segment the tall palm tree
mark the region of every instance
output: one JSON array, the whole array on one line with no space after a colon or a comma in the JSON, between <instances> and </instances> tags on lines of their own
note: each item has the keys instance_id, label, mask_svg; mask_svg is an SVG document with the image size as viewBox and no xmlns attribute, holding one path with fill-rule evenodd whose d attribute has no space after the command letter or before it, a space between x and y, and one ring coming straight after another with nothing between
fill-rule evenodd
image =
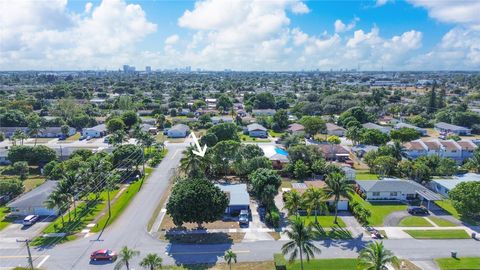
<instances>
[{"instance_id":1,"label":"tall palm tree","mask_svg":"<svg viewBox=\"0 0 480 270\"><path fill-rule=\"evenodd\" d=\"M315 234L311 226L306 226L304 221L300 217L296 217L293 221L291 225L291 229L286 231L287 236L292 240L282 246L282 253L285 255L291 253L288 261L293 262L298 256L300 257L301 267L302 270L304 269L303 262L303 256L305 255L308 262L312 258L313 258L315 253L319 253L322 251L313 244L315 238Z\"/></svg>"},{"instance_id":2,"label":"tall palm tree","mask_svg":"<svg viewBox=\"0 0 480 270\"><path fill-rule=\"evenodd\" d=\"M34 146L36 146L38 135L40 133L41 127L41 121L40 117L36 114L32 114L32 115L28 117L28 128L29 134L30 136L35 138L34 142Z\"/></svg>"},{"instance_id":3,"label":"tall palm tree","mask_svg":"<svg viewBox=\"0 0 480 270\"><path fill-rule=\"evenodd\" d=\"M13 135L12 134L12 139L14 143L12 144L16 145L16 140L20 140L21 146L22 144L23 146L24 140L28 138L26 134L21 130L20 129L16 129Z\"/></svg>"},{"instance_id":4,"label":"tall palm tree","mask_svg":"<svg viewBox=\"0 0 480 270\"><path fill-rule=\"evenodd\" d=\"M290 192L286 193L285 194L285 203L284 208L288 210L290 216L291 215L293 214L298 215L298 209L301 207L302 203L302 198L300 194L295 190L291 190Z\"/></svg>"},{"instance_id":5,"label":"tall palm tree","mask_svg":"<svg viewBox=\"0 0 480 270\"><path fill-rule=\"evenodd\" d=\"M387 270L387 264L391 264L398 267L399 263L398 258L389 250L385 249L383 242L373 242L363 249L360 253L358 258L359 262L359 268L363 270Z\"/></svg>"},{"instance_id":6,"label":"tall palm tree","mask_svg":"<svg viewBox=\"0 0 480 270\"><path fill-rule=\"evenodd\" d=\"M306 191L303 195L303 201L305 206L307 207L308 213L311 213L311 211L314 211L315 217L315 223L319 223L317 218L318 212L326 212L328 209L326 202L326 199L325 194L322 189L311 187L306 190Z\"/></svg>"},{"instance_id":7,"label":"tall palm tree","mask_svg":"<svg viewBox=\"0 0 480 270\"><path fill-rule=\"evenodd\" d=\"M348 183L348 182L343 174L338 172L333 172L328 175L325 182L326 182L327 186L325 189L325 191L327 198L334 197L334 201L335 215L334 223L337 224L338 207L338 203L341 197L349 197L355 191L352 185Z\"/></svg>"},{"instance_id":8,"label":"tall palm tree","mask_svg":"<svg viewBox=\"0 0 480 270\"><path fill-rule=\"evenodd\" d=\"M145 149L150 149L151 146L155 143L155 139L151 133L149 132L144 131L140 129L139 129L134 132L135 137L142 148L143 154L143 171L145 171L146 157L145 153Z\"/></svg>"},{"instance_id":9,"label":"tall palm tree","mask_svg":"<svg viewBox=\"0 0 480 270\"><path fill-rule=\"evenodd\" d=\"M404 148L400 141L397 140L396 139L392 145L390 145L391 153L392 151L392 156L398 160L398 161L402 160L402 158L404 154Z\"/></svg>"},{"instance_id":10,"label":"tall palm tree","mask_svg":"<svg viewBox=\"0 0 480 270\"><path fill-rule=\"evenodd\" d=\"M118 261L115 266L114 269L114 270L118 270L123 268L124 265L127 269L128 270L130 269L130 262L132 258L137 256L141 253L140 252L132 249L129 249L127 246L123 246L118 255Z\"/></svg>"},{"instance_id":11,"label":"tall palm tree","mask_svg":"<svg viewBox=\"0 0 480 270\"><path fill-rule=\"evenodd\" d=\"M227 263L229 265L229 269L231 270L232 268L232 262L235 263L237 263L237 255L231 250L229 250L225 252L224 259Z\"/></svg>"},{"instance_id":12,"label":"tall palm tree","mask_svg":"<svg viewBox=\"0 0 480 270\"><path fill-rule=\"evenodd\" d=\"M476 150L472 156L470 157L465 165L468 169L472 170L477 173L480 173L480 150Z\"/></svg>"},{"instance_id":13,"label":"tall palm tree","mask_svg":"<svg viewBox=\"0 0 480 270\"><path fill-rule=\"evenodd\" d=\"M161 269L162 265L162 258L156 254L152 253L150 253L145 256L140 263L140 266L146 269L153 270L157 270Z\"/></svg>"},{"instance_id":14,"label":"tall palm tree","mask_svg":"<svg viewBox=\"0 0 480 270\"><path fill-rule=\"evenodd\" d=\"M206 156L202 157L198 156L192 152L196 149L195 148L194 146L189 146L184 152L184 156L181 160L180 165L181 170L189 176L192 177L198 177L203 175L207 166L206 160Z\"/></svg>"},{"instance_id":15,"label":"tall palm tree","mask_svg":"<svg viewBox=\"0 0 480 270\"><path fill-rule=\"evenodd\" d=\"M68 201L67 196L57 191L53 191L55 192L52 192L44 203L45 206L49 209L53 209L57 208L59 210L60 218L61 216L62 228L64 228L65 227L65 223L63 213L64 212L67 205L65 202Z\"/></svg>"}]
</instances>

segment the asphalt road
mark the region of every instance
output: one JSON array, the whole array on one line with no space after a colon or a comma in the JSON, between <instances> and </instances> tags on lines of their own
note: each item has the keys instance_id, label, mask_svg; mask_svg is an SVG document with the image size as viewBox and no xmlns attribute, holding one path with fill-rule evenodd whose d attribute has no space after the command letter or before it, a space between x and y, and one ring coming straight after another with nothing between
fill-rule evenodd
<instances>
[{"instance_id":1,"label":"asphalt road","mask_svg":"<svg viewBox=\"0 0 480 270\"><path fill-rule=\"evenodd\" d=\"M48 270L83 269L113 269L112 263L106 262L93 264L89 263L89 255L92 251L103 248L108 248L119 251L123 245L141 251L140 256L132 260L133 269L140 269L138 263L142 257L148 253L157 253L163 257L165 265L197 263L214 263L223 261L222 257L226 250L233 249L238 255L238 261L256 261L271 260L273 253L279 252L285 241L269 241L247 242L235 244L209 245L187 245L171 244L152 238L146 230L147 223L167 187L171 171L178 166L181 155L187 144L168 144L169 153L148 179L141 190L118 220L101 234L56 246L51 249L33 249L35 267L39 265ZM450 256L450 251L457 251L459 256L480 256L480 241L470 240L422 240L407 239L403 240L384 240L386 247L394 252L397 256L415 260L430 260L434 258ZM360 249L368 243L360 239L355 239L346 241L323 241L315 243L323 251L316 258L327 258L356 257ZM20 265L26 266L26 248L3 248L0 244L0 269Z\"/></svg>"}]
</instances>

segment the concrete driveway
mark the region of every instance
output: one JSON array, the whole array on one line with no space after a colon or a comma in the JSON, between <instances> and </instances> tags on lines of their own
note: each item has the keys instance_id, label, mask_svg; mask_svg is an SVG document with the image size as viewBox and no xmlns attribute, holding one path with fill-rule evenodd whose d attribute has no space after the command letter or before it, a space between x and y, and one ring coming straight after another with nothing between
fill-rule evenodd
<instances>
[{"instance_id":1,"label":"concrete driveway","mask_svg":"<svg viewBox=\"0 0 480 270\"><path fill-rule=\"evenodd\" d=\"M40 234L45 227L49 225L53 218L47 219L43 219L41 218L38 222L31 226L23 226L22 221L23 219L20 218L2 230L0 232L0 249L18 248L17 240L31 239Z\"/></svg>"}]
</instances>

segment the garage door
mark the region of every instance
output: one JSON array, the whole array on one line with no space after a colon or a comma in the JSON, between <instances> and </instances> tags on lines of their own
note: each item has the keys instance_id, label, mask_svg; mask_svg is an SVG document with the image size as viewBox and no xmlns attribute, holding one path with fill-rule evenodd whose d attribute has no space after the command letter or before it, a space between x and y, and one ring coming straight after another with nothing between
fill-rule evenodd
<instances>
[{"instance_id":1,"label":"garage door","mask_svg":"<svg viewBox=\"0 0 480 270\"><path fill-rule=\"evenodd\" d=\"M338 204L338 210L344 211L348 210L348 201L339 201Z\"/></svg>"}]
</instances>

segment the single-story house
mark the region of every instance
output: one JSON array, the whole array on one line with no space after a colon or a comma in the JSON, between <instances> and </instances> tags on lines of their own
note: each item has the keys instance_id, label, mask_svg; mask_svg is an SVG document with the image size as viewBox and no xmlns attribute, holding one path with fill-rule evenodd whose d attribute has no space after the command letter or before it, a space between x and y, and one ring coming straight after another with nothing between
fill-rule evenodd
<instances>
[{"instance_id":1,"label":"single-story house","mask_svg":"<svg viewBox=\"0 0 480 270\"><path fill-rule=\"evenodd\" d=\"M104 124L99 124L99 125L92 127L88 128L84 128L82 131L82 135L85 136L89 136L95 138L99 138L104 137L107 133L106 125Z\"/></svg>"},{"instance_id":2,"label":"single-story house","mask_svg":"<svg viewBox=\"0 0 480 270\"><path fill-rule=\"evenodd\" d=\"M309 187L319 188L322 189L326 187L326 183L324 181L320 180L317 180L313 181L307 181L303 183L292 183L292 188L300 193L304 193ZM348 210L348 205L349 201L348 198L342 197L341 196L337 206L337 210L341 211L345 211ZM327 200L327 204L330 206L334 205L334 198L332 197Z\"/></svg>"},{"instance_id":3,"label":"single-story house","mask_svg":"<svg viewBox=\"0 0 480 270\"><path fill-rule=\"evenodd\" d=\"M222 190L226 194L229 199L229 204L225 211L225 213L229 215L238 214L242 210L249 210L250 201L250 197L247 188L247 184L216 184L216 186Z\"/></svg>"},{"instance_id":4,"label":"single-story house","mask_svg":"<svg viewBox=\"0 0 480 270\"><path fill-rule=\"evenodd\" d=\"M8 152L9 150L2 147L1 149L0 147L0 165L8 165L12 163L8 160Z\"/></svg>"},{"instance_id":5,"label":"single-story house","mask_svg":"<svg viewBox=\"0 0 480 270\"><path fill-rule=\"evenodd\" d=\"M282 169L285 164L289 162L288 156L288 152L285 150L276 146L277 145L265 144L260 144L259 146L262 150L264 152L264 156L268 158L272 163L273 168L278 169Z\"/></svg>"},{"instance_id":6,"label":"single-story house","mask_svg":"<svg viewBox=\"0 0 480 270\"><path fill-rule=\"evenodd\" d=\"M394 128L396 130L403 128L409 128L414 129L422 135L420 136L427 136L427 130L413 125L411 125L407 123L399 123L395 125Z\"/></svg>"},{"instance_id":7,"label":"single-story house","mask_svg":"<svg viewBox=\"0 0 480 270\"><path fill-rule=\"evenodd\" d=\"M437 192L445 196L448 196L448 192L454 188L459 184L463 182L471 182L480 181L480 174L470 173L466 173L468 174L458 175L451 178L438 179L434 179L429 183L430 187L433 191Z\"/></svg>"},{"instance_id":8,"label":"single-story house","mask_svg":"<svg viewBox=\"0 0 480 270\"><path fill-rule=\"evenodd\" d=\"M254 123L249 125L248 124L247 129L248 135L252 137L267 138L268 136L267 128L266 128L261 125L257 123Z\"/></svg>"},{"instance_id":9,"label":"single-story house","mask_svg":"<svg viewBox=\"0 0 480 270\"><path fill-rule=\"evenodd\" d=\"M343 162L350 159L350 152L346 147L339 144L325 143L321 143L319 144L315 144L315 146L319 148L326 160L337 161Z\"/></svg>"},{"instance_id":10,"label":"single-story house","mask_svg":"<svg viewBox=\"0 0 480 270\"><path fill-rule=\"evenodd\" d=\"M145 123L142 123L140 128L141 128L142 131L147 132L148 132L155 135L158 131L157 127L156 127L153 125Z\"/></svg>"},{"instance_id":11,"label":"single-story house","mask_svg":"<svg viewBox=\"0 0 480 270\"><path fill-rule=\"evenodd\" d=\"M211 122L215 125L221 123L231 123L233 122L233 118L230 116L214 116L212 117L211 118Z\"/></svg>"},{"instance_id":12,"label":"single-story house","mask_svg":"<svg viewBox=\"0 0 480 270\"><path fill-rule=\"evenodd\" d=\"M43 138L55 138L64 136L64 134L62 132L61 127L47 127L45 128L40 130L38 137ZM76 129L70 126L66 135L68 137L72 136L76 133Z\"/></svg>"},{"instance_id":13,"label":"single-story house","mask_svg":"<svg viewBox=\"0 0 480 270\"><path fill-rule=\"evenodd\" d=\"M190 131L188 126L184 124L177 124L175 125L167 131L167 136L170 138L184 138L189 134L189 130Z\"/></svg>"},{"instance_id":14,"label":"single-story house","mask_svg":"<svg viewBox=\"0 0 480 270\"><path fill-rule=\"evenodd\" d=\"M49 216L50 215L58 215L58 209L50 209L45 206L45 202L48 198L50 194L54 191L58 183L59 182L53 181L46 181L45 183L27 193L24 194L18 197L6 205L11 209L12 214L24 216L31 215Z\"/></svg>"},{"instance_id":15,"label":"single-story house","mask_svg":"<svg viewBox=\"0 0 480 270\"><path fill-rule=\"evenodd\" d=\"M0 132L3 133L6 138L11 138L16 131L19 130L24 133L27 134L28 134L28 128L26 127L0 127Z\"/></svg>"},{"instance_id":16,"label":"single-story house","mask_svg":"<svg viewBox=\"0 0 480 270\"><path fill-rule=\"evenodd\" d=\"M289 125L287 130L290 134L297 135L304 135L305 133L305 129L303 125L296 123L294 123Z\"/></svg>"},{"instance_id":17,"label":"single-story house","mask_svg":"<svg viewBox=\"0 0 480 270\"><path fill-rule=\"evenodd\" d=\"M341 168L345 175L346 179L350 181L354 181L356 178L356 170L352 168L352 167L347 164L343 163L341 163Z\"/></svg>"},{"instance_id":18,"label":"single-story house","mask_svg":"<svg viewBox=\"0 0 480 270\"><path fill-rule=\"evenodd\" d=\"M378 146L368 145L355 145L357 146L352 146L351 150L357 157L362 158L365 154L369 152L378 150Z\"/></svg>"},{"instance_id":19,"label":"single-story house","mask_svg":"<svg viewBox=\"0 0 480 270\"><path fill-rule=\"evenodd\" d=\"M276 110L274 109L254 109L253 111L252 109L252 114L256 116L273 116L275 114Z\"/></svg>"},{"instance_id":20,"label":"single-story house","mask_svg":"<svg viewBox=\"0 0 480 270\"><path fill-rule=\"evenodd\" d=\"M401 201L417 199L418 198L430 201L438 200L442 199L441 196L416 182L411 180L404 180L396 178L385 178L381 180L366 180L356 181L357 187L357 191L364 195L364 198L371 201L375 200L394 201Z\"/></svg>"},{"instance_id":21,"label":"single-story house","mask_svg":"<svg viewBox=\"0 0 480 270\"><path fill-rule=\"evenodd\" d=\"M341 137L345 136L346 131L347 130L342 127L339 126L332 123L326 123L326 131L328 135L332 135Z\"/></svg>"},{"instance_id":22,"label":"single-story house","mask_svg":"<svg viewBox=\"0 0 480 270\"><path fill-rule=\"evenodd\" d=\"M368 122L370 123L366 123L362 124L363 128L368 129L373 129L378 130L383 133L385 134L389 134L391 129L390 127L382 126L379 125L374 123Z\"/></svg>"},{"instance_id":23,"label":"single-story house","mask_svg":"<svg viewBox=\"0 0 480 270\"><path fill-rule=\"evenodd\" d=\"M437 131L447 133L451 133L462 136L466 136L471 135L471 129L464 127L451 124L443 122L440 122L434 125L434 126Z\"/></svg>"}]
</instances>

